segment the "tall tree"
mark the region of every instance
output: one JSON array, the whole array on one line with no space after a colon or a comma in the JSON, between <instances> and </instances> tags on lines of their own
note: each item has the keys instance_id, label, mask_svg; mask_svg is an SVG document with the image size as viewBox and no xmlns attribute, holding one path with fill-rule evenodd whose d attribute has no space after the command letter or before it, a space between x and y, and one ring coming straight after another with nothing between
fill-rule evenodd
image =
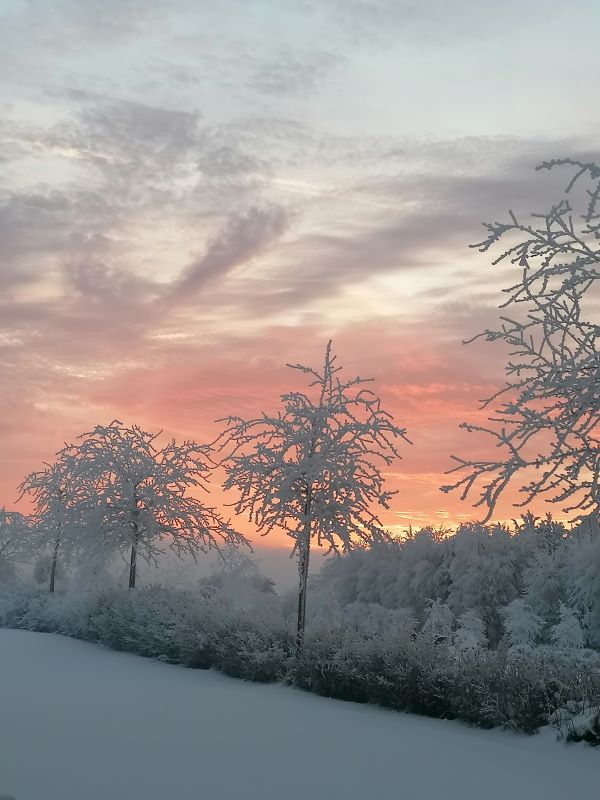
<instances>
[{"instance_id":1,"label":"tall tree","mask_svg":"<svg viewBox=\"0 0 600 800\"><path fill-rule=\"evenodd\" d=\"M224 487L238 491L238 498L234 505L237 513L246 513L264 536L275 529L284 530L294 541L292 554L298 557L299 581L296 651L300 654L304 639L307 582L311 542L328 545L330 552L350 551L355 543L371 542L384 536L376 508L387 508L392 493L385 490L381 467L389 465L398 456L397 439L408 441L405 429L397 426L376 395L365 387L366 381L358 377L342 380L329 341L321 371L297 364L287 365L309 379L308 392L292 391L281 396L281 410L249 420L229 416L220 444L227 473Z\"/></svg>"},{"instance_id":2,"label":"tall tree","mask_svg":"<svg viewBox=\"0 0 600 800\"><path fill-rule=\"evenodd\" d=\"M138 555L148 563L155 563L164 545L180 557L186 554L196 557L197 552L219 547L220 542L230 545L248 544L246 538L236 531L216 511L188 493L190 489L208 489L208 479L211 471L210 448L190 441L179 444L173 440L161 447L157 445L158 434L151 434L136 426L127 427L116 420L105 426L100 425L81 436L75 448L74 471L76 478L92 484L97 498L97 525L103 539L122 554L129 556L129 588L133 589L136 583Z\"/></svg>"},{"instance_id":3,"label":"tall tree","mask_svg":"<svg viewBox=\"0 0 600 800\"><path fill-rule=\"evenodd\" d=\"M488 341L503 341L513 349L506 368L507 384L483 404L484 409L500 401L486 426L463 423L467 432L483 432L493 439L500 455L490 460L472 460L453 456L461 476L455 483L442 487L443 492L461 488L463 500L477 484L480 497L474 505L487 508L486 521L490 518L498 499L512 480L520 477L523 500L516 505L525 506L537 496L563 505L566 514L598 520L600 505L600 361L598 351L600 300L598 293L600 274L600 165L567 159L543 163L539 170L566 166L575 171L562 198L545 213L532 215L531 222L521 222L511 211L509 222L485 224L489 235L477 246L483 252L506 240L509 246L492 263L508 259L522 269L520 281L504 291L509 295L503 306L514 308L514 315L501 317L502 327L480 334Z\"/></svg>"}]
</instances>

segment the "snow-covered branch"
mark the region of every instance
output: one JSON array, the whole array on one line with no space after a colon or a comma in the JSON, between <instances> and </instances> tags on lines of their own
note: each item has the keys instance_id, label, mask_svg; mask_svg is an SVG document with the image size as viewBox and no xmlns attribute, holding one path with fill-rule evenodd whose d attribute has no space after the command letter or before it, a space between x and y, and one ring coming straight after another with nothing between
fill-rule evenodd
<instances>
[{"instance_id":1,"label":"snow-covered branch","mask_svg":"<svg viewBox=\"0 0 600 800\"><path fill-rule=\"evenodd\" d=\"M549 169L567 165L576 170L566 189L566 195L576 188L584 189L583 212L576 216L571 200L563 199L544 214L534 214L530 224L521 223L511 211L509 223L486 223L488 237L477 245L483 253L506 238L517 239L493 261L494 265L507 258L522 269L520 281L504 291L509 295L503 306L525 307L525 314L501 317L502 327L479 334L488 341L505 341L512 349L506 369L507 384L483 404L483 408L501 401L490 418L491 427L462 424L468 432L482 432L492 437L500 453L496 459L474 461L452 456L462 477L441 489L445 491L460 488L464 499L476 485L480 494L476 506L485 506L488 521L501 494L515 477L523 475L520 506L525 506L537 496L563 505L564 510L578 517L597 515L600 507L599 473L600 399L600 362L598 352L600 301L597 282L600 277L600 166L566 159L543 163L540 168Z\"/></svg>"}]
</instances>

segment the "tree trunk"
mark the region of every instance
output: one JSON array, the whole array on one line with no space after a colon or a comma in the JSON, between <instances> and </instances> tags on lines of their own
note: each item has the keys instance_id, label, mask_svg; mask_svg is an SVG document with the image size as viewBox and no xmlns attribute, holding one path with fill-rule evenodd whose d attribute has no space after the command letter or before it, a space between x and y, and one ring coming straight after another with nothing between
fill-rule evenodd
<instances>
[{"instance_id":1,"label":"tree trunk","mask_svg":"<svg viewBox=\"0 0 600 800\"><path fill-rule=\"evenodd\" d=\"M55 540L52 557L50 576L49 591L50 594L53 594L55 590L55 579L57 567L58 554L60 545L60 534L58 534Z\"/></svg>"},{"instance_id":2,"label":"tree trunk","mask_svg":"<svg viewBox=\"0 0 600 800\"><path fill-rule=\"evenodd\" d=\"M301 655L304 643L306 604L307 582L309 566L310 546L310 537L311 529L310 520L306 520L299 557L299 585L296 648L295 654L297 659Z\"/></svg>"},{"instance_id":3,"label":"tree trunk","mask_svg":"<svg viewBox=\"0 0 600 800\"><path fill-rule=\"evenodd\" d=\"M135 588L137 567L137 557L139 538L139 530L138 523L134 520L133 527L133 532L131 554L130 561L129 584L129 589L131 590Z\"/></svg>"}]
</instances>

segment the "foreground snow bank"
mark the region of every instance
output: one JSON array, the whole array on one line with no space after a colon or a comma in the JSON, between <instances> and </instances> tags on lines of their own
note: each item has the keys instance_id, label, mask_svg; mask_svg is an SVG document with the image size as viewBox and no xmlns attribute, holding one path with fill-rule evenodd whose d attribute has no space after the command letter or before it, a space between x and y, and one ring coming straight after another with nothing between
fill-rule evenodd
<instances>
[{"instance_id":1,"label":"foreground snow bank","mask_svg":"<svg viewBox=\"0 0 600 800\"><path fill-rule=\"evenodd\" d=\"M508 797L549 800L567 797L576 789L578 796L595 796L600 772L598 751L555 743L549 733L527 738L504 732L469 729L458 723L438 721L313 696L279 685L249 684L214 673L171 666L49 634L0 629L0 793L11 794L18 800L108 800L222 799L279 800L400 796L416 800L444 797L450 800L504 800Z\"/></svg>"}]
</instances>

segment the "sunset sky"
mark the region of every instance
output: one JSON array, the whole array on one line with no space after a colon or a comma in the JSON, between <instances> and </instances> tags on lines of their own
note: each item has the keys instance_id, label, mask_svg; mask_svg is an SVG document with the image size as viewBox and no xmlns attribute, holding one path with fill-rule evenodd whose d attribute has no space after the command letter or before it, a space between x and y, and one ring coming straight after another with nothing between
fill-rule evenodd
<instances>
[{"instance_id":1,"label":"sunset sky","mask_svg":"<svg viewBox=\"0 0 600 800\"><path fill-rule=\"evenodd\" d=\"M490 266L490 259L467 246L483 237L482 221L504 217L508 209L544 211L556 197L565 175L533 172L543 158L598 154L600 74L597 69L600 4L589 2L467 0L218 0L4 0L0 5L0 434L0 503L14 508L17 483L80 433L115 418L179 438L212 440L220 428L213 420L228 414L253 415L276 406L279 394L299 383L285 362L318 364L329 337L346 372L376 379L375 387L414 442L388 476L398 494L383 521L392 530L478 518L470 503L439 492L452 453L485 453L489 444L458 430L460 421L477 418L478 402L502 384L503 350L488 343L463 346L460 341L495 323L501 288L518 276L515 268ZM498 509L500 519L516 516L508 498Z\"/></svg>"}]
</instances>

